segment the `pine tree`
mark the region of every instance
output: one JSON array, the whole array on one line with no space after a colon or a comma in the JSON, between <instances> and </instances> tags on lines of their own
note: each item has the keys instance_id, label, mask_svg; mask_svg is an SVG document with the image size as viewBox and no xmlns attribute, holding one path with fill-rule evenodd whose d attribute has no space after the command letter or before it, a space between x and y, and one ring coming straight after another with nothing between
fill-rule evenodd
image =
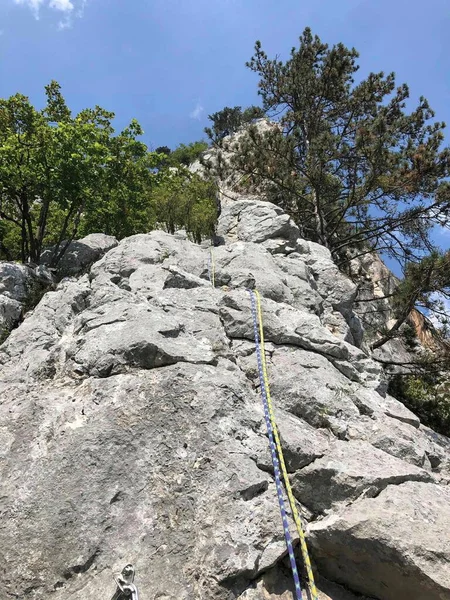
<instances>
[{"instance_id":1,"label":"pine tree","mask_svg":"<svg viewBox=\"0 0 450 600\"><path fill-rule=\"evenodd\" d=\"M448 318L442 306L443 299L450 299L450 250L445 253L435 251L418 262L411 262L406 265L404 278L400 283L392 298L392 305L396 316L395 323L376 340L370 345L373 350L379 348L391 339L399 335L400 330L414 308L418 308L432 316L437 323L441 324L442 332L445 336L448 328Z\"/></svg>"},{"instance_id":2,"label":"pine tree","mask_svg":"<svg viewBox=\"0 0 450 600\"><path fill-rule=\"evenodd\" d=\"M330 48L307 28L300 38L299 49L293 48L289 60L269 59L258 41L248 67L259 76L259 91L265 112L276 120L277 126L262 130L250 125L247 135L240 136L233 155L222 171L222 175L237 173L259 190L263 189L270 200L279 204L295 219L304 237L328 247L337 261L349 260L349 248L352 256L376 250L392 256L403 262L418 259L426 252L432 250L429 233L434 224L448 222L450 199L449 189L444 180L450 172L450 150L442 148L444 123L433 121L434 114L425 98L421 97L418 105L410 114L405 110L410 91L405 84L396 87L394 74L372 73L355 84L358 53L339 44Z\"/></svg>"},{"instance_id":3,"label":"pine tree","mask_svg":"<svg viewBox=\"0 0 450 600\"><path fill-rule=\"evenodd\" d=\"M220 111L208 116L213 124L211 128L205 128L205 131L214 145L220 145L222 140L227 136L237 132L242 127L251 124L256 120L265 116L265 112L261 107L251 106L242 111L240 105L233 108L227 107Z\"/></svg>"}]
</instances>

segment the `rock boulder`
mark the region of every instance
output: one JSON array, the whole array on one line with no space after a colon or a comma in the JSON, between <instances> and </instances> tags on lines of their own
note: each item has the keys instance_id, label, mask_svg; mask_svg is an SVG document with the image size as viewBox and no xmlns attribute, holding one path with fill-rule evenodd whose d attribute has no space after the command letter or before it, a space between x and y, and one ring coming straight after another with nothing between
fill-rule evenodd
<instances>
[{"instance_id":1,"label":"rock boulder","mask_svg":"<svg viewBox=\"0 0 450 600\"><path fill-rule=\"evenodd\" d=\"M65 273L79 273L78 278L65 278L41 299L0 346L0 512L1 597L25 600L111 598L115 589L114 577L128 561L134 564L140 597L162 600L255 600L292 598L292 589L260 396L249 288L261 291L269 379L286 463L307 533L322 600L391 599L445 600L450 598L449 553L449 509L450 441L423 426L414 414L386 394L382 369L358 344L358 321L353 311L354 284L335 268L326 250L300 239L295 225L278 208L250 197L224 204L219 227L224 244L215 249L191 243L182 233L174 236L158 231L133 236L118 243L96 236L86 262L76 255ZM3 277L0 315L14 319L21 286ZM216 287L209 280L214 263Z\"/></svg>"}]
</instances>

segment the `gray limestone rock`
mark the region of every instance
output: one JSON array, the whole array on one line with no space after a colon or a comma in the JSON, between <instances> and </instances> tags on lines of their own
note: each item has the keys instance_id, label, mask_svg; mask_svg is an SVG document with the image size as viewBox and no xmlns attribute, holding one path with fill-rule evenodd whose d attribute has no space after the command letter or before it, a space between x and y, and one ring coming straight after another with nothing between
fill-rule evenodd
<instances>
[{"instance_id":1,"label":"gray limestone rock","mask_svg":"<svg viewBox=\"0 0 450 600\"><path fill-rule=\"evenodd\" d=\"M64 254L58 263L56 268L56 272L59 278L74 276L83 272L108 251L118 245L118 240L114 237L99 233L95 233L87 236L79 240L72 241L68 246ZM41 255L41 264L48 265L51 263L56 247L51 247L44 250ZM58 251L64 248L65 241L62 246Z\"/></svg>"},{"instance_id":2,"label":"gray limestone rock","mask_svg":"<svg viewBox=\"0 0 450 600\"><path fill-rule=\"evenodd\" d=\"M97 235L80 242L98 253L92 266L81 254L72 256L79 278L65 278L28 313L0 347L0 512L0 559L4 568L0 581L3 598L73 600L114 596L114 577L129 561L135 565L139 597L162 600L290 599L292 589L261 398L249 289L258 289L261 295L268 373L281 442L300 512L304 520L322 600L449 598L448 561L450 441L422 426L418 418L384 391L383 372L360 347L361 326L353 311L354 284L333 265L328 250L300 239L298 229L279 208L251 197L223 203L219 232L225 244L215 248L191 243L182 231L173 236L160 231L136 235L117 243ZM0 319L19 319L28 269L0 266Z\"/></svg>"},{"instance_id":3,"label":"gray limestone rock","mask_svg":"<svg viewBox=\"0 0 450 600\"><path fill-rule=\"evenodd\" d=\"M278 345L293 345L309 351L316 352L324 356L347 377L356 381L372 382L375 386L379 383L380 367L354 346L338 339L321 324L319 317L306 311L297 309L287 304L272 301L267 299L264 304L264 317L266 333L266 339ZM253 339L253 329L249 296L240 290L224 296L220 304L220 313L227 335L232 338Z\"/></svg>"},{"instance_id":4,"label":"gray limestone rock","mask_svg":"<svg viewBox=\"0 0 450 600\"><path fill-rule=\"evenodd\" d=\"M53 279L51 273L44 267L31 268L31 266L14 263L4 262L0 264L0 344L7 338L10 332L19 322L23 314L35 306L40 299L43 293L53 285Z\"/></svg>"},{"instance_id":5,"label":"gray limestone rock","mask_svg":"<svg viewBox=\"0 0 450 600\"><path fill-rule=\"evenodd\" d=\"M450 530L450 488L429 483L407 482L399 485L390 485L375 498L364 499L323 520L313 524L310 528L312 545L319 570L331 580L343 583L354 591L374 597L388 600L413 598L417 600L448 600L450 596L450 538L447 534Z\"/></svg>"},{"instance_id":6,"label":"gray limestone rock","mask_svg":"<svg viewBox=\"0 0 450 600\"><path fill-rule=\"evenodd\" d=\"M224 212L218 227L218 234L229 238L246 242L260 243L276 239L287 240L295 249L295 242L299 237L299 230L291 218L280 208L270 203L258 201L251 198L242 198L238 201L231 203Z\"/></svg>"},{"instance_id":7,"label":"gray limestone rock","mask_svg":"<svg viewBox=\"0 0 450 600\"><path fill-rule=\"evenodd\" d=\"M22 313L22 307L21 303L4 295L0 295L0 344L5 340L9 333L18 322Z\"/></svg>"},{"instance_id":8,"label":"gray limestone rock","mask_svg":"<svg viewBox=\"0 0 450 600\"><path fill-rule=\"evenodd\" d=\"M37 278L32 268L24 265L13 263L4 262L0 264L0 296L5 296L14 300L20 303L25 303L36 284Z\"/></svg>"},{"instance_id":9,"label":"gray limestone rock","mask_svg":"<svg viewBox=\"0 0 450 600\"><path fill-rule=\"evenodd\" d=\"M282 537L271 478L245 456L241 440L232 434L252 417L247 383L235 366L224 363L221 367L181 364L134 374L113 376L100 380L91 378L80 385L61 386L46 383L28 392L26 403L20 400L25 389L11 389L3 405L0 432L4 432L11 452L3 452L0 538L3 542L10 536L14 544L1 544L0 557L8 567L8 579L2 581L3 593L20 597L85 599L114 591L113 573L131 560L136 566L141 594L150 597L200 598L206 588L212 596L222 585L221 597L228 598L225 585L241 589L245 581L258 574L258 562L265 548L264 540Z\"/></svg>"},{"instance_id":10,"label":"gray limestone rock","mask_svg":"<svg viewBox=\"0 0 450 600\"><path fill-rule=\"evenodd\" d=\"M382 413L371 417L363 415L355 419L351 419L347 422L346 439L357 439L367 441L375 447L385 452L414 465L439 471L447 465L448 450L444 450L441 446L433 441L423 430Z\"/></svg>"},{"instance_id":11,"label":"gray limestone rock","mask_svg":"<svg viewBox=\"0 0 450 600\"><path fill-rule=\"evenodd\" d=\"M431 482L435 480L430 473L385 453L366 442L358 441L336 441L331 444L326 453L295 473L293 477L293 488L297 497L302 499L302 503L315 513L321 513L326 512L335 507L337 503L349 503L362 496L369 497L376 496L389 485L413 481Z\"/></svg>"}]
</instances>

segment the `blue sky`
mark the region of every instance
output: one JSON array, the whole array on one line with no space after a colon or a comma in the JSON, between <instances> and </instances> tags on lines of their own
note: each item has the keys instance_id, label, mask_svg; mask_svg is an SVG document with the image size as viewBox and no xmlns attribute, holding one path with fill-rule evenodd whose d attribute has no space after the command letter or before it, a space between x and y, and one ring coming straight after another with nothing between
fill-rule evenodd
<instances>
[{"instance_id":1,"label":"blue sky","mask_svg":"<svg viewBox=\"0 0 450 600\"><path fill-rule=\"evenodd\" d=\"M97 104L115 112L117 128L123 127L131 118L136 117L145 129L145 141L153 148L162 145L174 146L202 138L208 115L226 106L245 105L257 102L256 76L244 66L252 54L254 43L259 38L270 57L277 54L285 58L305 27L309 26L328 44L341 42L360 51L361 75L380 70L396 72L398 81L409 83L414 103L421 94L427 97L440 120L450 122L450 0L335 0L0 0L0 97L6 97L19 91L29 96L36 105L43 105L43 87L53 78L60 82L70 107L75 111ZM438 236L442 245L449 247L450 233Z\"/></svg>"},{"instance_id":2,"label":"blue sky","mask_svg":"<svg viewBox=\"0 0 450 600\"><path fill-rule=\"evenodd\" d=\"M155 146L165 144L171 146L201 138L208 114L229 105L246 105L256 101L256 76L245 67L245 61L251 57L255 40L259 38L270 57L277 53L285 58L307 24L325 41L332 44L340 41L359 50L362 76L372 70L396 71L399 83L405 81L410 85L412 97L416 100L422 93L429 99L439 118L450 122L450 40L450 6L447 0L364 0L30 0L0 0L0 96L5 97L19 91L27 95L38 105L43 102L43 86L52 79L58 80L71 107L75 110L98 104L116 112L118 128L135 116L145 128L147 142Z\"/></svg>"}]
</instances>

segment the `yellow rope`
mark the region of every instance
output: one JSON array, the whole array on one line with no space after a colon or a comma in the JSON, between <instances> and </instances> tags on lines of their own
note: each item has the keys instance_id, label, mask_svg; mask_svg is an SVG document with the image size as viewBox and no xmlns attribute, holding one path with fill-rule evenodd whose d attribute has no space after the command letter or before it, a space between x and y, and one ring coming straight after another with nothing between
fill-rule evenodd
<instances>
[{"instance_id":1,"label":"yellow rope","mask_svg":"<svg viewBox=\"0 0 450 600\"><path fill-rule=\"evenodd\" d=\"M212 287L215 287L215 265L213 248L211 245L210 252L210 257L211 269L210 276Z\"/></svg>"},{"instance_id":2,"label":"yellow rope","mask_svg":"<svg viewBox=\"0 0 450 600\"><path fill-rule=\"evenodd\" d=\"M263 320L261 306L260 294L255 289L259 326L263 376L266 389L269 410L269 414L271 422L280 465L285 487L289 501L290 506L299 537L303 560L307 571L310 592L313 600L318 600L318 594L315 583L302 522L298 512L295 499L293 495L285 463L279 435L277 427L270 393L270 389L267 369L263 325Z\"/></svg>"},{"instance_id":3,"label":"yellow rope","mask_svg":"<svg viewBox=\"0 0 450 600\"><path fill-rule=\"evenodd\" d=\"M263 376L266 389L270 420L271 422L281 470L291 510L299 537L303 560L304 564L306 568L311 596L311 600L318 600L318 594L315 582L308 551L303 526L292 491L285 463L272 403L267 368L263 324L263 319L261 305L261 300L259 292L255 289L259 326ZM211 284L215 288L215 265L213 249L211 245L210 251L211 261Z\"/></svg>"}]
</instances>

